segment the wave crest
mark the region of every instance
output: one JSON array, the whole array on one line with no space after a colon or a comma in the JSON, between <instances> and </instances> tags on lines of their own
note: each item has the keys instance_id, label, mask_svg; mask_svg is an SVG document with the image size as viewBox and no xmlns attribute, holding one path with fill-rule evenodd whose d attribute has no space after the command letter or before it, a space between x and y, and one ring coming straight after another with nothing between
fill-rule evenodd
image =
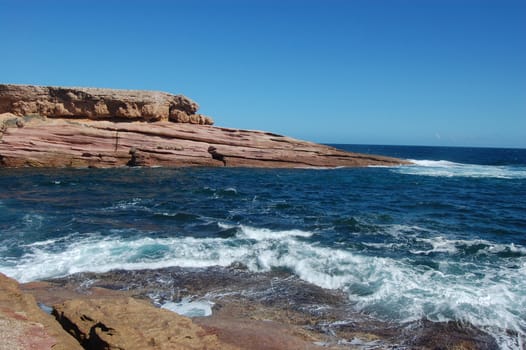
<instances>
[{"instance_id":1,"label":"wave crest","mask_svg":"<svg viewBox=\"0 0 526 350\"><path fill-rule=\"evenodd\" d=\"M202 238L188 237L148 238L137 236L125 238L125 234L102 238L93 236L69 240L62 250L57 251L55 242L50 240L26 246L30 252L13 264L3 260L0 270L5 273L23 282L39 279L62 276L83 271L105 272L114 269L152 269L170 266L192 267L227 266L235 262L241 262L252 271L266 271L276 268L286 268L304 280L324 288L345 290L350 300L360 310L385 319L407 321L427 317L432 320L441 321L454 319L468 321L499 337L506 337L505 330L513 330L522 336L526 336L526 300L524 272L526 261L523 246L499 245L486 241L449 240L443 237L419 238L429 248L413 252L414 258L398 259L373 255L348 249L326 247L311 239L314 233L298 230L274 230L241 225L218 223L219 228L236 230L236 234L225 238ZM420 257L435 253L456 254L465 245L481 245L480 253L494 255L503 250L517 251L514 266L501 266L497 269L491 264L477 264L477 271L473 270L473 264L466 260L438 259L434 267L419 263ZM392 225L393 231L401 233L416 229Z\"/></svg>"},{"instance_id":2,"label":"wave crest","mask_svg":"<svg viewBox=\"0 0 526 350\"><path fill-rule=\"evenodd\" d=\"M526 167L520 166L508 166L486 165L467 164L451 162L446 160L420 160L408 159L413 165L398 167L392 170L400 174L424 176L445 177L459 177L482 178L517 179L526 179Z\"/></svg>"}]
</instances>

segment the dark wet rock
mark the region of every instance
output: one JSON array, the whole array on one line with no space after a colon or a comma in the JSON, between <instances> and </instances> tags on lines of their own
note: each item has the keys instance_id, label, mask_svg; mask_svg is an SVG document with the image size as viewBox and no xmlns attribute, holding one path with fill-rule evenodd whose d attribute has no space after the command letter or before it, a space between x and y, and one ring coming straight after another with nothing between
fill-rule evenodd
<instances>
[{"instance_id":1,"label":"dark wet rock","mask_svg":"<svg viewBox=\"0 0 526 350\"><path fill-rule=\"evenodd\" d=\"M499 348L495 340L489 335L471 325L463 323L450 321L448 322L433 322L425 319L408 326L405 331L408 338L414 337L406 343L412 346L422 349L444 350L449 349L469 350L471 349L490 350L495 350Z\"/></svg>"},{"instance_id":2,"label":"dark wet rock","mask_svg":"<svg viewBox=\"0 0 526 350\"><path fill-rule=\"evenodd\" d=\"M193 319L199 324L219 330L224 325L224 333L233 337L236 333L232 322L262 321L268 320L292 327L294 335L301 334L302 339L324 344L335 348L382 349L496 349L497 345L491 336L468 324L459 324L451 322L437 323L425 320L404 324L382 321L356 311L343 291L324 289L306 282L283 269L262 273L250 272L243 264L233 264L227 267L191 268L174 267L152 270L139 270L131 271L119 270L106 273L83 273L49 281L54 285L66 289L75 289L79 292L89 294L95 288L121 290L137 298L149 300L159 306L169 301L177 302L186 297L207 299L215 303L212 317Z\"/></svg>"}]
</instances>

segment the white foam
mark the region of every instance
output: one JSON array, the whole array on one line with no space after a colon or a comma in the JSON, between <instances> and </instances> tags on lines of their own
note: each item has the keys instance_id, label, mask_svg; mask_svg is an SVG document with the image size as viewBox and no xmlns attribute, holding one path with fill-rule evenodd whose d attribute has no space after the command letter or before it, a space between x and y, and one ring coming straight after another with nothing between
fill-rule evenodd
<instances>
[{"instance_id":1,"label":"white foam","mask_svg":"<svg viewBox=\"0 0 526 350\"><path fill-rule=\"evenodd\" d=\"M167 302L161 305L161 308L169 310L183 316L192 317L206 317L212 315L212 308L214 303L208 300L191 300L191 298L184 298L179 302Z\"/></svg>"},{"instance_id":2,"label":"white foam","mask_svg":"<svg viewBox=\"0 0 526 350\"><path fill-rule=\"evenodd\" d=\"M312 236L314 233L305 231L293 229L295 230L273 230L262 228L256 228L244 225L240 225L241 233L238 237L244 238L244 237L256 240L263 240L272 239L272 240L285 238L288 237L303 237L307 238Z\"/></svg>"},{"instance_id":3,"label":"white foam","mask_svg":"<svg viewBox=\"0 0 526 350\"><path fill-rule=\"evenodd\" d=\"M458 252L457 245L459 241L445 239L444 237L438 236L439 237L427 238L420 238L416 240L422 242L429 244L431 247L431 249L425 250L409 250L413 254L423 254L428 255L432 253L445 253L454 254Z\"/></svg>"},{"instance_id":4,"label":"white foam","mask_svg":"<svg viewBox=\"0 0 526 350\"><path fill-rule=\"evenodd\" d=\"M233 187L227 187L229 188L225 188L224 191L225 192L229 193L236 194L238 193L237 189Z\"/></svg>"},{"instance_id":5,"label":"white foam","mask_svg":"<svg viewBox=\"0 0 526 350\"><path fill-rule=\"evenodd\" d=\"M307 238L312 236L314 233L300 230L272 230L264 228L259 228L243 225L232 225L220 222L218 226L223 229L228 229L237 228L238 232L237 237L243 239L251 239L260 241L263 240L273 240L280 239L288 237L303 237Z\"/></svg>"},{"instance_id":6,"label":"white foam","mask_svg":"<svg viewBox=\"0 0 526 350\"><path fill-rule=\"evenodd\" d=\"M461 166L464 164L460 163L457 163L444 160L440 160L436 161L432 160L420 160L410 159L408 160L416 165L426 167L450 167Z\"/></svg>"},{"instance_id":7,"label":"white foam","mask_svg":"<svg viewBox=\"0 0 526 350\"><path fill-rule=\"evenodd\" d=\"M196 239L192 237L153 239L155 238L142 238L129 240L113 237L101 238L95 236L74 241L61 251L58 252L45 245L50 242L42 242L30 246L30 253L26 254L15 264L11 263L0 266L0 270L6 274L22 282L27 282L40 279L63 276L83 271L104 272L114 269L131 269L159 268L169 266L196 267L204 267L216 265L226 266L243 257L246 253L242 246L234 250L227 241L217 238Z\"/></svg>"},{"instance_id":8,"label":"white foam","mask_svg":"<svg viewBox=\"0 0 526 350\"><path fill-rule=\"evenodd\" d=\"M144 201L140 198L136 197L137 198L133 198L130 200L125 200L119 201L107 209L112 210L125 210L138 208L142 208L143 207L139 205Z\"/></svg>"},{"instance_id":9,"label":"white foam","mask_svg":"<svg viewBox=\"0 0 526 350\"><path fill-rule=\"evenodd\" d=\"M60 239L49 239L47 240L34 242L29 244L23 245L21 246L28 247L34 247L45 246L49 246L54 244Z\"/></svg>"},{"instance_id":10,"label":"white foam","mask_svg":"<svg viewBox=\"0 0 526 350\"><path fill-rule=\"evenodd\" d=\"M526 334L526 255L515 257L509 267L489 262L485 263L450 259L433 260L438 267L415 264L418 260L371 256L350 250L329 248L307 240L314 233L298 230L273 231L268 229L221 223L220 228L235 228L238 234L227 239L182 237L162 238L122 238L117 235L104 238L96 236L70 238L62 250L57 252L52 240L45 241L26 246L29 252L16 262L1 261L0 271L23 282L87 271L103 272L113 269L138 269L177 266L187 267L226 266L237 261L247 265L251 271L267 271L273 268L288 268L304 280L325 288L345 290L358 309L387 319L405 321L419 319L424 316L437 321L455 319L468 321L487 330L503 344L516 342L516 335L512 340L505 330L512 329L524 338ZM477 254L495 254L508 250L523 253L526 247L509 244L501 244L480 240L450 240L412 226L392 225L385 228L385 232L401 239L413 231L411 239L430 247L412 253L427 256L433 251L449 255L458 254L463 246L484 244ZM169 304L166 308L183 307Z\"/></svg>"},{"instance_id":11,"label":"white foam","mask_svg":"<svg viewBox=\"0 0 526 350\"><path fill-rule=\"evenodd\" d=\"M430 246L430 249L423 250L409 250L413 254L419 254L428 255L432 253L439 253L458 254L461 248L480 246L481 248L475 253L478 255L493 255L505 252L509 252L526 256L526 247L518 246L513 243L505 244L492 242L487 240L477 239L472 240L452 239L448 239L440 235L428 238L414 237L415 241L424 243Z\"/></svg>"},{"instance_id":12,"label":"white foam","mask_svg":"<svg viewBox=\"0 0 526 350\"><path fill-rule=\"evenodd\" d=\"M424 176L445 177L460 177L483 178L519 179L526 179L526 167L516 166L503 166L481 165L457 163L444 160L435 161L431 160L417 160L409 159L414 165L395 167L393 171L403 174Z\"/></svg>"}]
</instances>

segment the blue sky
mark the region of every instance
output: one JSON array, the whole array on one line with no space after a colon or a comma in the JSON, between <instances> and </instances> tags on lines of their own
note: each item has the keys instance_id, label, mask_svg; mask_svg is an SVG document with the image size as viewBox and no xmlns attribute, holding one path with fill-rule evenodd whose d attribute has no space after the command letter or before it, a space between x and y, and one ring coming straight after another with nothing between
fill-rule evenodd
<instances>
[{"instance_id":1,"label":"blue sky","mask_svg":"<svg viewBox=\"0 0 526 350\"><path fill-rule=\"evenodd\" d=\"M150 89L184 94L199 102L203 114L211 115L219 126L267 130L318 142L343 143L526 147L526 1L484 0L306 0L126 1L54 1L0 0L0 82L45 85L90 86L132 89Z\"/></svg>"}]
</instances>

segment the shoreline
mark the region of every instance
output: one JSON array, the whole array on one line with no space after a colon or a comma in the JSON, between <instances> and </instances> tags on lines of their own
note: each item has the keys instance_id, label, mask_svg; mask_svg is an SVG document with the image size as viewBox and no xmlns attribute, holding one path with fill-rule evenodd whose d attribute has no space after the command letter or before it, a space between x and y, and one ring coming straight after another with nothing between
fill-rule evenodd
<instances>
[{"instance_id":1,"label":"shoreline","mask_svg":"<svg viewBox=\"0 0 526 350\"><path fill-rule=\"evenodd\" d=\"M506 180L487 178L475 181L447 173L431 177L421 167L421 175L407 174L409 166L395 169L351 169L327 172L226 169L201 169L157 170L139 169L98 171L66 170L40 171L36 169L3 171L5 192L0 201L4 216L3 272L27 281L86 271L128 268L142 281L150 281L155 271L171 280L171 271L151 270L149 277L138 269L174 266L229 265L237 261L246 264L252 272L262 271L281 272L286 276L266 274L259 275L266 290L273 286L275 276L283 288L276 288L276 293L284 297L294 289L280 281L291 276L285 270L321 287L343 289L356 304L354 309L381 316L387 320L417 320L423 312L432 320L472 320L473 324L491 334L502 348L519 348L523 338L520 303L523 296L519 269L524 258L519 225L511 225L505 217L493 224L499 213L508 213L507 198L495 197L495 214L461 229L456 221L481 212L485 202L468 212L455 212L449 203L463 203L466 192L478 199L478 185L496 183L495 193L500 193L504 185L516 186L521 184L521 177ZM77 283L80 288L92 280L108 281L106 288L137 290L142 284L132 283L126 273L121 272L110 279L105 275L95 275ZM476 235L460 238L456 235L488 223L507 228L508 235L497 241L492 236ZM181 295L201 297L212 290L195 277L195 283L176 283L177 289L194 284L201 287ZM256 274L246 274L247 286L235 293L250 296L259 284L248 283ZM427 223L430 214L444 218L432 229ZM514 297L504 303L498 294L499 290L508 290ZM224 281L231 281L231 273L220 270L217 275ZM481 277L500 275L504 280L484 282ZM231 304L247 310L250 304L228 300ZM465 261L476 262L475 266L462 271ZM457 196L447 191L460 188L459 183L464 186ZM481 300L489 300L494 307L477 304ZM511 319L505 310L518 310ZM520 209L514 212L519 224L521 219ZM292 306L288 303L279 309L290 311ZM394 328L403 330L406 326L398 323ZM287 301L294 300L298 295L293 293ZM407 335L415 335L414 331L406 330ZM419 196L424 188L430 190Z\"/></svg>"},{"instance_id":2,"label":"shoreline","mask_svg":"<svg viewBox=\"0 0 526 350\"><path fill-rule=\"evenodd\" d=\"M374 165L399 165L411 163L401 159L348 152L329 146L301 140L265 131L237 129L213 126L212 118L198 114L199 105L183 95L173 95L156 91L137 91L89 88L45 87L40 86L0 84L0 167L44 167L101 168L131 166L156 166L187 167L191 166L281 168L352 167Z\"/></svg>"},{"instance_id":3,"label":"shoreline","mask_svg":"<svg viewBox=\"0 0 526 350\"><path fill-rule=\"evenodd\" d=\"M21 291L32 296L39 304L52 308L56 318L67 317L71 321L77 314L90 318L91 304L100 309L108 308L109 313L123 313L128 314L129 310L113 308L131 298L147 304L144 310L162 310L158 307L169 301L180 301L184 298L195 300L206 300L214 303L211 316L191 318L192 324L205 330L206 335L214 335L225 349L328 349L401 348L423 349L442 348L497 349L497 345L491 336L470 325L453 321L436 323L424 319L408 323L384 322L355 311L344 293L338 290L327 290L304 281L284 271L274 271L263 273L249 272L242 264L235 264L228 267L190 268L173 267L151 270L117 270L104 273L81 273L61 278L25 283L20 285ZM148 322L142 317L136 317L135 321L143 330L157 327L156 322ZM129 325L113 331L120 335L130 331ZM114 322L110 319L98 320L104 324ZM178 315L169 310L168 318Z\"/></svg>"}]
</instances>

